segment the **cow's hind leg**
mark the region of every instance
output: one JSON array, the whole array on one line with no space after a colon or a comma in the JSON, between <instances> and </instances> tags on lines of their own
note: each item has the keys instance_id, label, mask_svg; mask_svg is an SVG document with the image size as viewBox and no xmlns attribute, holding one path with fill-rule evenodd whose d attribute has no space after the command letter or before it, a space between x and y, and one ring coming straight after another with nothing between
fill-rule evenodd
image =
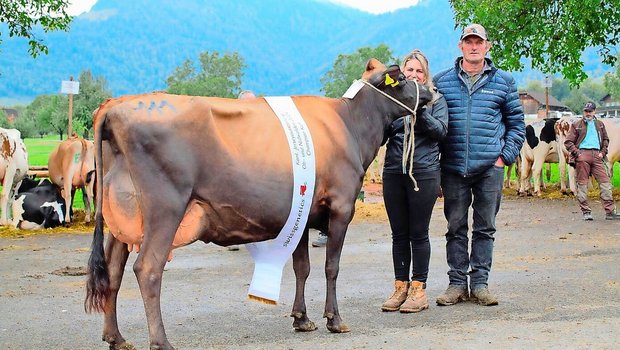
<instances>
[{"instance_id":1,"label":"cow's hind leg","mask_svg":"<svg viewBox=\"0 0 620 350\"><path fill-rule=\"evenodd\" d=\"M336 282L339 271L339 263L347 227L353 215L353 207L347 212L331 212L330 218L328 238L326 248L326 257L325 270L327 285L326 301L324 315L327 320L327 327L330 332L337 333L342 333L349 332L350 328L342 320L339 314L337 302L336 287ZM338 206L332 203L332 207L347 207L346 205Z\"/></svg>"},{"instance_id":2,"label":"cow's hind leg","mask_svg":"<svg viewBox=\"0 0 620 350\"><path fill-rule=\"evenodd\" d=\"M296 291L295 298L291 315L294 319L293 326L296 331L313 331L317 329L316 325L308 318L306 310L305 297L305 285L310 272L310 264L308 250L308 228L306 228L298 245L293 254L293 266L296 278Z\"/></svg>"},{"instance_id":3,"label":"cow's hind leg","mask_svg":"<svg viewBox=\"0 0 620 350\"><path fill-rule=\"evenodd\" d=\"M110 286L110 296L106 301L104 317L104 323L102 339L110 344L110 349L119 350L125 350L136 349L133 345L127 342L121 334L118 328L116 302L117 304L117 298L129 253L126 245L115 238L111 233L108 237L107 246L105 252L108 269Z\"/></svg>"},{"instance_id":4,"label":"cow's hind leg","mask_svg":"<svg viewBox=\"0 0 620 350\"><path fill-rule=\"evenodd\" d=\"M163 272L169 254L172 248L172 243L177 229L183 217L185 208L177 202L174 194L163 190L164 186L160 186L160 191L165 194L163 198L168 198L171 204L167 207L163 205L155 206L143 203L144 229L144 238L139 255L134 264L134 272L137 278L144 304L148 324L150 345L151 349L165 350L173 349L167 338L162 318L160 298Z\"/></svg>"}]
</instances>

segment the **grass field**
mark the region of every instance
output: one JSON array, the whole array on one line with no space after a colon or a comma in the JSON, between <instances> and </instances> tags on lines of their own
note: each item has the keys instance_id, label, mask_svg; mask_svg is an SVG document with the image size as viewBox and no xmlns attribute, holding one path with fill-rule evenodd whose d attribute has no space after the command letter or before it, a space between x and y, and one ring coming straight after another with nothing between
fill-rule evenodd
<instances>
[{"instance_id":1,"label":"grass field","mask_svg":"<svg viewBox=\"0 0 620 350\"><path fill-rule=\"evenodd\" d=\"M616 162L613 169L613 174L612 183L614 188L620 188L620 163ZM559 184L559 168L557 163L553 163L551 166L551 170L550 183L555 184ZM547 180L547 171L548 167L546 163L543 169L544 179L545 183L549 183ZM511 180L515 182L517 178L514 172L511 174Z\"/></svg>"}]
</instances>

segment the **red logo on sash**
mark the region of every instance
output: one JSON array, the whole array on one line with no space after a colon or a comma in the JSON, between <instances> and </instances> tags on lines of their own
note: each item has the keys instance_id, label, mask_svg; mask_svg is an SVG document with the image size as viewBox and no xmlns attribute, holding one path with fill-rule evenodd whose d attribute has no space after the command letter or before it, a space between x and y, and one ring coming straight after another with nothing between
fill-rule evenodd
<instances>
[{"instance_id":1,"label":"red logo on sash","mask_svg":"<svg viewBox=\"0 0 620 350\"><path fill-rule=\"evenodd\" d=\"M307 186L305 182L304 184L300 186L300 194L301 196L305 196L305 193L307 189Z\"/></svg>"}]
</instances>

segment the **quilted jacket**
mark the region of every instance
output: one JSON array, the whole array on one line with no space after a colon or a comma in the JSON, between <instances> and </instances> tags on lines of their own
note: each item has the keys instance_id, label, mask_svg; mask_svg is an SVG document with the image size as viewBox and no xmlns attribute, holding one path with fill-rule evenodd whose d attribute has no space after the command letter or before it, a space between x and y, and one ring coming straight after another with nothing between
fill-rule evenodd
<instances>
[{"instance_id":1,"label":"quilted jacket","mask_svg":"<svg viewBox=\"0 0 620 350\"><path fill-rule=\"evenodd\" d=\"M448 133L442 144L441 165L442 171L456 174L466 177L474 176L484 172L495 163L500 156L506 165L514 164L524 141L525 131L524 118L521 104L514 79L510 74L494 67L490 59L486 59L490 70L484 72L481 78L470 89L461 76L460 56L453 67L437 74L434 78L435 85L447 100L449 117Z\"/></svg>"}]
</instances>

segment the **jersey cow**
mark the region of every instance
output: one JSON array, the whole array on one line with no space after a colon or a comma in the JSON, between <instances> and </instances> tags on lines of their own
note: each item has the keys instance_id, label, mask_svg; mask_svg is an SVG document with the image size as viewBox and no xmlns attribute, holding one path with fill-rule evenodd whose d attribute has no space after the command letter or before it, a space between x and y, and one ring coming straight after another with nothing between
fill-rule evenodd
<instances>
[{"instance_id":1,"label":"jersey cow","mask_svg":"<svg viewBox=\"0 0 620 350\"><path fill-rule=\"evenodd\" d=\"M0 200L0 225L6 225L10 223L8 213L9 203L12 198L15 191L15 187L27 176L28 168L28 156L26 148L21 137L20 131L15 129L8 129L0 128L0 140L1 146L0 153L0 179L2 182L2 194Z\"/></svg>"},{"instance_id":2,"label":"jersey cow","mask_svg":"<svg viewBox=\"0 0 620 350\"><path fill-rule=\"evenodd\" d=\"M97 182L97 209L92 251L89 261L85 305L86 311L104 312L103 338L114 349L124 346L125 340L118 329L116 300L129 250L139 245L139 252L133 267L144 301L151 348L172 349L165 333L160 306L161 282L165 264L173 249L199 240L225 246L274 239L284 224L291 208L293 181L291 156L283 128L264 98L237 100L209 97L195 97L155 93L110 100L101 106L94 116ZM296 277L296 293L292 309L293 327L299 331L313 331L317 326L307 317L304 293L306 280L309 274L308 228L318 229L328 234L325 269L327 292L324 313L329 331L337 333L350 331L342 319L337 306L336 287L341 252L347 228L354 214L355 203L366 170L377 154L386 129L395 118L409 113L431 100L430 91L411 81L406 81L398 66L387 67L372 58L367 64L362 87L353 98L334 99L311 96L293 96L293 101L309 129L316 154L316 181L307 224L293 256L293 266ZM104 253L103 242L103 218L111 232Z\"/></svg>"},{"instance_id":3,"label":"jersey cow","mask_svg":"<svg viewBox=\"0 0 620 350\"><path fill-rule=\"evenodd\" d=\"M92 141L73 136L62 142L49 154L48 162L49 178L53 183L61 188L61 192L67 206L64 221L68 223L71 222L72 211L74 195L77 188L82 189L85 211L85 221L90 223L91 207L91 201L93 197L94 176L94 146Z\"/></svg>"},{"instance_id":4,"label":"jersey cow","mask_svg":"<svg viewBox=\"0 0 620 350\"><path fill-rule=\"evenodd\" d=\"M47 179L36 181L26 178L22 182L18 190L12 205L13 217L13 224L16 228L30 230L56 227L64 223L66 209L65 202L61 195L59 188L53 184Z\"/></svg>"}]
</instances>

